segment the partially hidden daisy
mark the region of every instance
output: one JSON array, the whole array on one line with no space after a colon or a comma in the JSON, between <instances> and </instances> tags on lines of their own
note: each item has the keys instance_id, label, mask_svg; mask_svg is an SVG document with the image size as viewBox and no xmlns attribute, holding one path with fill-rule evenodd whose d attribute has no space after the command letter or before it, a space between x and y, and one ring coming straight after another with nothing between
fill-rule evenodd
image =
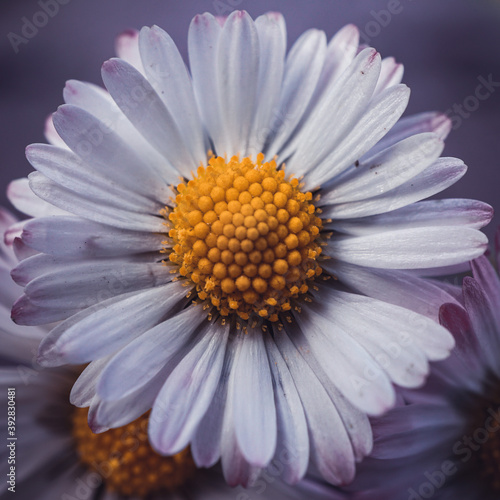
<instances>
[{"instance_id":1,"label":"partially hidden daisy","mask_svg":"<svg viewBox=\"0 0 500 500\"><path fill-rule=\"evenodd\" d=\"M2 478L0 499L19 498L29 500L130 500L275 500L299 500L306 497L315 500L340 500L345 497L330 487L309 478L292 487L279 479L281 470L278 463L251 490L233 489L227 485L219 469L198 470L188 448L170 457L161 456L150 447L147 434L148 412L127 425L95 435L87 425L87 409L74 407L68 401L69 392L82 368L71 367L42 369L36 362L36 352L40 340L46 333L43 327L27 328L13 324L10 319L10 307L19 291L8 275L8 271L17 260L11 248L0 244L0 343L2 347L0 355L0 387L4 408L0 420L7 437L0 454ZM2 234L16 220L0 207L0 230Z\"/></svg>"},{"instance_id":2,"label":"partially hidden daisy","mask_svg":"<svg viewBox=\"0 0 500 500\"><path fill-rule=\"evenodd\" d=\"M358 47L358 29L347 25L327 43L324 32L309 29L295 43L286 56L286 26L280 14L270 13L254 20L239 10L223 20L206 13L193 18L188 35L189 72L170 36L157 26L123 34L118 40L118 58L106 61L101 72L107 91L87 83L69 81L64 91L65 102L48 122L47 136L52 145L29 145L26 156L37 171L10 185L9 194L14 206L35 218L9 232L12 239L22 229L22 245L39 253L24 260L11 274L26 289L12 310L15 322L31 326L62 320L41 342L38 361L45 366L91 362L72 389L71 402L89 409L89 424L95 432L126 424L152 408L149 426L150 443L162 454L175 454L190 444L195 464L208 467L220 460L228 483L248 485L274 459L284 463L283 479L298 482L311 463L328 482L341 485L354 479L355 464L372 450L372 435L368 415L380 415L395 404L394 383L406 387L420 386L428 371L428 361L447 357L454 338L436 322L438 304L455 300L446 289L420 276L444 273L485 252L486 238L478 229L491 219L491 207L473 200L420 201L456 182L467 169L459 159L439 157L451 123L442 114L428 113L401 119L410 90L400 83L403 68L391 58L382 60L374 49Z\"/></svg>"},{"instance_id":3,"label":"partially hidden daisy","mask_svg":"<svg viewBox=\"0 0 500 500\"><path fill-rule=\"evenodd\" d=\"M500 280L495 270L485 256L472 262L472 276L463 279L463 300L461 305L447 303L440 308L441 323L449 328L456 340L456 346L449 358L434 365L427 383L422 390L404 390L401 397L403 404L374 421L375 443L372 457L365 460L359 470L359 474L351 487L361 492L353 498L368 499L407 500L439 499L496 500L500 495ZM498 231L497 238L496 262L498 266L500 236Z\"/></svg>"}]
</instances>

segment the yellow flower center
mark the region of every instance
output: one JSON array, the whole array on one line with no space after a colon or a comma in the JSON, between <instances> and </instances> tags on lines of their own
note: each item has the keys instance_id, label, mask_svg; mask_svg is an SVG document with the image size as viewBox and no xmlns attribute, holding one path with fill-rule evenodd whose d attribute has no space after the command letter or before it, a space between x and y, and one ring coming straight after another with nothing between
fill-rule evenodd
<instances>
[{"instance_id":1,"label":"yellow flower center","mask_svg":"<svg viewBox=\"0 0 500 500\"><path fill-rule=\"evenodd\" d=\"M147 435L148 413L126 426L99 434L92 433L87 422L87 409L75 408L73 415L73 433L76 443L76 449L82 463L95 470L102 476L108 490L125 496L144 497L148 494L164 490L170 491L184 484L194 473L196 468L188 449L170 457L164 457L156 453L150 446Z\"/></svg>"},{"instance_id":2,"label":"yellow flower center","mask_svg":"<svg viewBox=\"0 0 500 500\"><path fill-rule=\"evenodd\" d=\"M279 313L291 309L291 300L308 292L308 281L322 273L316 259L322 251L316 240L322 227L321 219L317 216L310 192L302 193L297 178L286 179L284 170L277 170L275 161L263 163L264 155L259 154L256 161L234 157L227 163L223 157L211 158L207 167L200 167L194 179L178 185L175 208L170 212L164 211L173 226L169 233L173 242L169 260L178 265L180 274L194 281L200 300L208 300L225 316L234 311L245 321L253 314L277 322Z\"/></svg>"}]
</instances>

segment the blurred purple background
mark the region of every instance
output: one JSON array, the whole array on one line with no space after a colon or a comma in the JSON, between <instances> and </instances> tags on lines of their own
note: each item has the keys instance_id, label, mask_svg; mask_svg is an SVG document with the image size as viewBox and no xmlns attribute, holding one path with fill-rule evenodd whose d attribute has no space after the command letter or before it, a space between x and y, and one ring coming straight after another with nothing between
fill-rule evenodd
<instances>
[{"instance_id":1,"label":"blurred purple background","mask_svg":"<svg viewBox=\"0 0 500 500\"><path fill-rule=\"evenodd\" d=\"M52 3L56 0L2 0L0 7L0 132L2 140L1 195L0 203L6 206L5 187L9 181L29 173L32 169L24 157L25 145L35 142L44 142L43 131L44 120L62 101L62 89L66 80L77 79L101 84L100 69L102 62L114 55L114 37L126 28L157 24L168 31L186 58L187 31L190 20L197 13L207 11L224 16L236 8L246 10L254 17L270 10L282 11L287 21L289 46L304 30L313 27L323 29L330 38L344 24L356 23L366 40L385 56L392 55L405 64L406 71L404 81L413 90L407 114L436 109L445 112L456 106L466 106L463 117L455 120L457 126L449 138L444 155L461 157L469 167L468 175L444 194L449 197L463 197L480 199L492 204L499 212L485 232L491 237L500 220L500 86L492 86L489 96L480 102L473 97L480 78L500 83L500 2L491 0L260 0L105 0L60 0L59 11L25 43L17 44L17 54L12 44L13 34L22 35L23 17L44 24L40 3Z\"/></svg>"}]
</instances>

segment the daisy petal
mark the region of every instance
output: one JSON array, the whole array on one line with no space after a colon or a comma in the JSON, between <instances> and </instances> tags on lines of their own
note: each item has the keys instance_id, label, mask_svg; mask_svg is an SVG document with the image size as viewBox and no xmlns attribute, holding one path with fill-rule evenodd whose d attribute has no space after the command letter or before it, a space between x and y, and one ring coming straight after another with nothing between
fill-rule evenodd
<instances>
[{"instance_id":1,"label":"daisy petal","mask_svg":"<svg viewBox=\"0 0 500 500\"><path fill-rule=\"evenodd\" d=\"M43 255L36 255L22 262L13 272L13 277L20 282L24 282L27 278L32 277L29 283L25 288L25 293L33 304L41 308L60 309L89 307L96 303L111 297L136 290L159 286L172 280L167 268L156 261L156 257L147 254L126 258L87 260L81 262L56 260L51 261ZM64 287L65 293L61 295L60 288Z\"/></svg>"},{"instance_id":2,"label":"daisy petal","mask_svg":"<svg viewBox=\"0 0 500 500\"><path fill-rule=\"evenodd\" d=\"M296 345L300 344L300 349L307 349L308 345L318 362L331 380L351 403L366 413L373 415L380 415L394 405L395 397L394 391L389 379L377 363L361 345L357 342L340 326L338 320L332 323L330 314L327 319L311 307L303 307L301 314L297 315L296 319L301 328L303 335L293 337ZM359 374L370 373L371 377L365 377L362 384L358 383ZM336 314L342 314L339 310ZM333 306L329 302L329 307Z\"/></svg>"},{"instance_id":3,"label":"daisy petal","mask_svg":"<svg viewBox=\"0 0 500 500\"><path fill-rule=\"evenodd\" d=\"M278 349L269 336L265 336L264 339L273 376L274 390L277 414L278 432L276 458L283 466L282 476L285 481L292 484L297 483L305 474L309 460L309 443L307 423L299 396L291 375Z\"/></svg>"},{"instance_id":4,"label":"daisy petal","mask_svg":"<svg viewBox=\"0 0 500 500\"><path fill-rule=\"evenodd\" d=\"M102 77L107 89L117 104L139 132L168 160L171 165L183 175L187 176L198 166L186 146L171 114L146 78L130 65L122 60L113 58L104 63L102 69Z\"/></svg>"},{"instance_id":5,"label":"daisy petal","mask_svg":"<svg viewBox=\"0 0 500 500\"><path fill-rule=\"evenodd\" d=\"M88 308L56 326L45 338L39 349L39 362L44 366L55 366L63 364L82 364L111 354L160 323L163 319L180 308L185 301L186 289L176 282L144 291L131 293L106 300Z\"/></svg>"},{"instance_id":6,"label":"daisy petal","mask_svg":"<svg viewBox=\"0 0 500 500\"><path fill-rule=\"evenodd\" d=\"M127 188L131 192L140 194L146 198L158 200L164 200L167 192L159 176L150 165L145 162L114 130L91 114L79 107L67 104L60 106L53 116L55 126L61 136L74 153L87 163L92 162L90 169L94 171L100 168L103 174L119 185Z\"/></svg>"},{"instance_id":7,"label":"daisy petal","mask_svg":"<svg viewBox=\"0 0 500 500\"><path fill-rule=\"evenodd\" d=\"M174 119L186 146L193 157L195 164L206 164L206 152L204 134L195 99L190 76L179 52L170 36L164 30L154 25L152 28L142 27L139 40L139 46L146 76L158 95L162 100Z\"/></svg>"},{"instance_id":8,"label":"daisy petal","mask_svg":"<svg viewBox=\"0 0 500 500\"><path fill-rule=\"evenodd\" d=\"M219 82L220 74L217 63L217 58L220 36L222 29L216 18L208 12L194 17L189 27L188 40L188 51L193 83L193 88L199 109L206 128L216 150L222 149L226 139L226 129L222 114L222 106L221 101L222 97L219 93Z\"/></svg>"},{"instance_id":9,"label":"daisy petal","mask_svg":"<svg viewBox=\"0 0 500 500\"><path fill-rule=\"evenodd\" d=\"M477 257L483 254L487 247L487 237L479 231L469 228L440 226L404 229L363 236L350 237L348 236L332 239L326 250L329 256L349 263L364 266L389 269L412 269L446 265L460 263ZM454 241L454 245L450 246L449 241Z\"/></svg>"},{"instance_id":10,"label":"daisy petal","mask_svg":"<svg viewBox=\"0 0 500 500\"><path fill-rule=\"evenodd\" d=\"M396 188L413 178L438 159L444 147L444 143L434 134L428 133L413 136L359 163L355 167L335 181L334 185L320 198L322 204L353 202L373 197Z\"/></svg>"},{"instance_id":11,"label":"daisy petal","mask_svg":"<svg viewBox=\"0 0 500 500\"><path fill-rule=\"evenodd\" d=\"M211 467L221 458L221 443L223 427L224 413L227 408L226 400L230 374L232 369L234 356L234 347L233 342L228 342L225 357L218 385L216 391L209 407L197 429L191 444L191 448L195 462L200 467Z\"/></svg>"},{"instance_id":12,"label":"daisy petal","mask_svg":"<svg viewBox=\"0 0 500 500\"><path fill-rule=\"evenodd\" d=\"M64 141L62 139L57 132L54 125L52 115L47 117L45 124L44 133L45 137L49 143L55 146L62 148L68 148Z\"/></svg>"},{"instance_id":13,"label":"daisy petal","mask_svg":"<svg viewBox=\"0 0 500 500\"><path fill-rule=\"evenodd\" d=\"M172 455L179 452L187 446L211 403L217 388L222 370L226 345L229 333L229 326L221 328L219 324L211 324L202 330L197 344L193 347L185 358L178 364L161 389L155 402L151 416L149 434L156 447L164 454Z\"/></svg>"},{"instance_id":14,"label":"daisy petal","mask_svg":"<svg viewBox=\"0 0 500 500\"><path fill-rule=\"evenodd\" d=\"M347 219L375 215L395 210L439 193L459 180L465 173L467 168L461 160L453 158L440 158L432 165L415 177L397 188L381 195L362 201L329 206L323 210L324 217L329 217L337 219Z\"/></svg>"},{"instance_id":15,"label":"daisy petal","mask_svg":"<svg viewBox=\"0 0 500 500\"><path fill-rule=\"evenodd\" d=\"M356 58L343 74L327 87L304 127L297 135L298 148L287 164L287 171L291 172L298 177L306 173L319 163L344 139L366 111L376 85L380 71L380 55L373 49L364 49ZM353 88L358 89L353 92Z\"/></svg>"},{"instance_id":16,"label":"daisy petal","mask_svg":"<svg viewBox=\"0 0 500 500\"><path fill-rule=\"evenodd\" d=\"M38 197L31 189L27 178L21 178L10 182L7 189L7 196L9 200L16 209L25 214L32 217L67 214L67 212L56 207Z\"/></svg>"},{"instance_id":17,"label":"daisy petal","mask_svg":"<svg viewBox=\"0 0 500 500\"><path fill-rule=\"evenodd\" d=\"M71 213L101 223L120 228L139 231L148 231L159 234L165 230L164 219L158 216L130 211L107 205L92 196L92 190L88 191L86 196L81 195L62 187L49 179L39 172L32 172L29 176L29 187L42 202L38 203L43 207L49 203L53 204L56 208L52 207L53 211L57 210L58 215ZM52 215L46 211L43 215Z\"/></svg>"},{"instance_id":18,"label":"daisy petal","mask_svg":"<svg viewBox=\"0 0 500 500\"><path fill-rule=\"evenodd\" d=\"M220 74L218 86L221 98L221 108L227 132L226 137L227 142L217 146L217 154L230 157L237 154L246 155L250 131L255 108L255 104L259 66L259 40L257 30L253 21L245 11L235 11L228 16L225 22L220 36L216 63Z\"/></svg>"},{"instance_id":19,"label":"daisy petal","mask_svg":"<svg viewBox=\"0 0 500 500\"><path fill-rule=\"evenodd\" d=\"M352 62L357 53L359 41L359 31L357 27L351 24L346 26L334 35L328 44L323 67L313 95L306 110L303 115L299 124L296 130L299 131L303 128L312 112L316 107L320 99L328 88L342 75ZM284 159L289 158L296 149L299 143L300 135L298 132L289 140L280 153L280 157Z\"/></svg>"},{"instance_id":20,"label":"daisy petal","mask_svg":"<svg viewBox=\"0 0 500 500\"><path fill-rule=\"evenodd\" d=\"M269 364L261 331L249 329L247 334L240 335L235 339L236 345L236 351L229 386L229 397L232 402L236 437L243 456L254 466L265 467L270 461L275 453L277 435L276 412L273 394L272 379Z\"/></svg>"},{"instance_id":21,"label":"daisy petal","mask_svg":"<svg viewBox=\"0 0 500 500\"><path fill-rule=\"evenodd\" d=\"M70 395L70 403L81 408L90 406L96 394L96 385L103 369L111 358L111 355L103 358L93 361L87 365L73 385Z\"/></svg>"},{"instance_id":22,"label":"daisy petal","mask_svg":"<svg viewBox=\"0 0 500 500\"><path fill-rule=\"evenodd\" d=\"M161 178L168 183L175 182L178 177L178 172L166 162L164 157L141 135L123 113L106 90L96 85L69 79L66 83L63 94L66 103L80 107L105 124L126 142L129 147L139 152L142 160L153 168Z\"/></svg>"},{"instance_id":23,"label":"daisy petal","mask_svg":"<svg viewBox=\"0 0 500 500\"><path fill-rule=\"evenodd\" d=\"M463 281L463 290L465 306L473 329L478 339L479 344L484 355L491 369L498 374L499 371L496 353L500 347L500 340L497 335L495 314L490 302L481 285L474 279L470 277L465 277Z\"/></svg>"},{"instance_id":24,"label":"daisy petal","mask_svg":"<svg viewBox=\"0 0 500 500\"><path fill-rule=\"evenodd\" d=\"M350 482L354 476L354 456L350 440L340 417L336 409L324 388L286 334L275 330L275 341L290 371L301 399L309 427L309 434L312 458L324 478L333 484L344 484Z\"/></svg>"},{"instance_id":25,"label":"daisy petal","mask_svg":"<svg viewBox=\"0 0 500 500\"><path fill-rule=\"evenodd\" d=\"M165 246L163 243L165 235L146 232L132 231L111 227L76 217L66 216L58 217L38 217L26 223L23 228L22 237L24 242L33 249L55 256L76 258L80 257L89 258L117 256L161 250ZM58 233L58 240L54 241L51 234Z\"/></svg>"},{"instance_id":26,"label":"daisy petal","mask_svg":"<svg viewBox=\"0 0 500 500\"><path fill-rule=\"evenodd\" d=\"M280 99L277 113L271 125L271 141L266 151L266 157L271 158L278 153L295 129L307 107L316 87L324 62L326 51L326 38L324 32L316 30L310 30L302 34L289 51L286 62Z\"/></svg>"},{"instance_id":27,"label":"daisy petal","mask_svg":"<svg viewBox=\"0 0 500 500\"><path fill-rule=\"evenodd\" d=\"M255 22L259 40L260 54L256 106L249 142L249 154L254 156L262 151L264 144L269 133L273 112L278 104L283 77L286 46L286 28L283 17L277 13L268 13L257 18Z\"/></svg>"},{"instance_id":28,"label":"daisy petal","mask_svg":"<svg viewBox=\"0 0 500 500\"><path fill-rule=\"evenodd\" d=\"M442 287L441 283L433 282L413 275L405 271L380 269L356 266L339 261L327 260L323 267L329 272L354 291L398 306L405 307L431 318L437 320L440 305L446 302L458 304L457 300Z\"/></svg>"},{"instance_id":29,"label":"daisy petal","mask_svg":"<svg viewBox=\"0 0 500 500\"><path fill-rule=\"evenodd\" d=\"M141 60L139 48L139 32L134 29L128 29L118 36L115 41L115 52L119 58L124 60L136 68L143 74L145 73L142 61Z\"/></svg>"},{"instance_id":30,"label":"daisy petal","mask_svg":"<svg viewBox=\"0 0 500 500\"><path fill-rule=\"evenodd\" d=\"M101 204L108 204L123 209L146 213L158 213L164 205L145 197L140 194L130 190L124 183L125 177L118 172L114 175L108 176L102 174L99 168L87 164L71 151L44 144L34 144L26 147L26 157L33 167L49 179L63 187L80 195L85 195L90 189L93 197ZM111 181L115 183L111 191L109 187Z\"/></svg>"},{"instance_id":31,"label":"daisy petal","mask_svg":"<svg viewBox=\"0 0 500 500\"><path fill-rule=\"evenodd\" d=\"M387 148L407 138L417 134L431 132L436 134L441 140L445 140L451 130L451 120L444 114L436 112L425 112L401 118L381 140L370 150L369 154L371 155Z\"/></svg>"},{"instance_id":32,"label":"daisy petal","mask_svg":"<svg viewBox=\"0 0 500 500\"><path fill-rule=\"evenodd\" d=\"M360 236L378 233L387 229L396 230L422 227L455 226L462 226L477 229L484 227L491 219L493 215L493 210L491 206L480 201L464 199L444 199L423 201L382 214L359 218L335 221L325 226L339 232L356 236ZM442 275L454 273L441 272Z\"/></svg>"},{"instance_id":33,"label":"daisy petal","mask_svg":"<svg viewBox=\"0 0 500 500\"><path fill-rule=\"evenodd\" d=\"M404 69L403 65L396 62L393 57L389 57L382 60L381 70L377 86L374 92L374 96L378 94L384 90L390 87L401 83L403 77Z\"/></svg>"},{"instance_id":34,"label":"daisy petal","mask_svg":"<svg viewBox=\"0 0 500 500\"><path fill-rule=\"evenodd\" d=\"M409 89L403 84L388 88L373 99L363 115L351 131L337 146L333 151L310 171L306 175L304 179L305 184L304 188L310 190L326 183L334 177L342 172L358 158L365 154L371 147L379 141L400 117L407 105L409 97Z\"/></svg>"},{"instance_id":35,"label":"daisy petal","mask_svg":"<svg viewBox=\"0 0 500 500\"><path fill-rule=\"evenodd\" d=\"M137 390L169 365L175 366L175 359L180 356L183 349L189 342L191 336L200 323L207 317L203 309L193 306L177 314L156 326L129 343L111 359L104 370L98 384L97 393L103 400L114 401L126 397ZM135 366L133 378L128 375L130 366Z\"/></svg>"}]
</instances>

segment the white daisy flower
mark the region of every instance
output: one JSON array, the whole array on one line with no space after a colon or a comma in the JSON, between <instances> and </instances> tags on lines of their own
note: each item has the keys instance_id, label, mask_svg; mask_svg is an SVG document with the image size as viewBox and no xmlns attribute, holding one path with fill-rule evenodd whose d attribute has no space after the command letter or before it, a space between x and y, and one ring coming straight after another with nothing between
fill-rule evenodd
<instances>
[{"instance_id":1,"label":"white daisy flower","mask_svg":"<svg viewBox=\"0 0 500 500\"><path fill-rule=\"evenodd\" d=\"M406 387L420 386L428 371L428 361L445 358L454 344L451 335L435 322L438 304L455 300L451 294L419 275L444 272L485 252L486 238L479 230L491 218L490 206L471 200L420 201L455 183L467 169L459 159L439 158L450 123L446 117L431 112L400 120L410 93L400 82L403 68L391 58L382 60L374 49L358 47L358 29L348 25L327 42L324 32L310 29L297 40L287 55L284 18L274 12L252 20L246 12L235 12L222 21L207 13L193 18L188 37L190 72L171 38L157 26L121 36L118 45L119 58L107 61L101 70L107 92L91 84L69 81L64 91L65 103L54 115L46 133L52 145L29 145L26 156L37 171L9 188L13 204L35 218L24 225L21 241L39 254L24 259L12 275L26 289L12 310L16 323L33 325L62 320L43 340L38 359L45 366L91 362L72 389L72 403L90 407L89 422L95 432L126 424L152 408L148 435L155 449L169 456L191 444L195 464L208 468L220 460L228 483L246 485L274 460L287 455L283 479L296 483L311 462L328 482L341 485L354 479L355 463L371 451L372 437L368 415L380 415L395 404L394 383Z\"/></svg>"},{"instance_id":2,"label":"white daisy flower","mask_svg":"<svg viewBox=\"0 0 500 500\"><path fill-rule=\"evenodd\" d=\"M171 457L160 456L150 447L147 435L148 413L122 427L99 434L92 433L87 423L87 410L72 406L68 401L68 394L80 370L65 368L40 370L35 361L38 344L46 332L43 327L29 328L14 325L10 320L10 308L19 290L8 275L8 270L17 261L11 249L0 242L0 297L0 340L2 347L0 358L0 388L5 409L0 418L2 426L9 436L0 453L2 480L0 488L0 499L14 498L44 500L75 500L79 499L98 500L211 500L283 500L309 498L316 500L341 500L344 496L330 487L313 480L307 479L292 487L279 480L281 470L278 463L249 491L229 488L219 470L197 470L188 448ZM2 233L15 220L0 207L0 229Z\"/></svg>"}]
</instances>

